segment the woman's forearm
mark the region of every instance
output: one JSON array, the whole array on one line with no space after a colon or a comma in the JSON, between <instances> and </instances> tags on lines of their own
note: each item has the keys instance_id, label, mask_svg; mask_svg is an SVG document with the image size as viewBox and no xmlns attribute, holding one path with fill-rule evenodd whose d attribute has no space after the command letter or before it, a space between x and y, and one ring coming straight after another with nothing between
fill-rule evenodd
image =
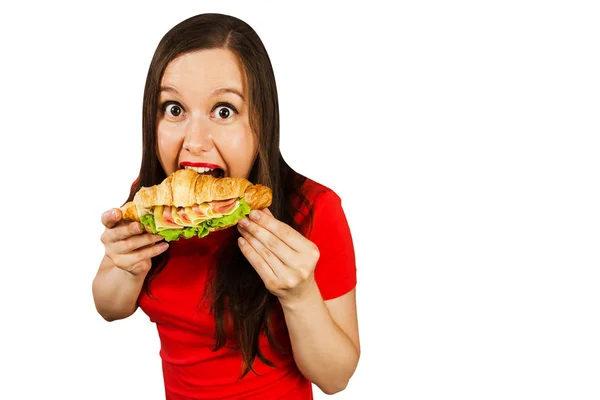
<instances>
[{"instance_id":1,"label":"woman's forearm","mask_svg":"<svg viewBox=\"0 0 600 400\"><path fill-rule=\"evenodd\" d=\"M137 300L143 285L145 274L134 275L115 266L109 258L105 256L102 261L101 265L92 285L93 296L96 308L99 314L108 321L112 321L129 317L137 310Z\"/></svg>"},{"instance_id":2,"label":"woman's forearm","mask_svg":"<svg viewBox=\"0 0 600 400\"><path fill-rule=\"evenodd\" d=\"M315 283L301 301L291 304L282 303L282 307L289 332L294 359L302 374L327 394L331 394L341 391L346 387L358 364L359 353L353 342L335 322L331 316L327 307Z\"/></svg>"}]
</instances>

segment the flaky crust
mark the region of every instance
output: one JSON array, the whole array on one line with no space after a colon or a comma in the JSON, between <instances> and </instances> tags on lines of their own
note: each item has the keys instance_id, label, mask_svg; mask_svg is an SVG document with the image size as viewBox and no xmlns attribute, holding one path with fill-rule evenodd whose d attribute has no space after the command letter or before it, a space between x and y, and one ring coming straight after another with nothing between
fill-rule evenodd
<instances>
[{"instance_id":1,"label":"flaky crust","mask_svg":"<svg viewBox=\"0 0 600 400\"><path fill-rule=\"evenodd\" d=\"M270 188L260 184L254 185L246 179L229 177L221 178L216 178L209 175L203 175L188 169L176 170L160 184L150 187L142 187L134 197L133 202L129 202L121 207L124 219L139 221L144 209L148 209L158 205L182 207L218 200L225 200L235 198L242 198L253 209L260 209L268 207L272 201L272 192Z\"/></svg>"},{"instance_id":2,"label":"flaky crust","mask_svg":"<svg viewBox=\"0 0 600 400\"><path fill-rule=\"evenodd\" d=\"M135 196L134 201L139 208L148 208L157 205L184 207L216 200L224 200L233 198L242 197L247 188L253 184L244 178L216 178L212 176L199 174L193 170L185 169L175 171L160 184L147 188L141 188Z\"/></svg>"},{"instance_id":3,"label":"flaky crust","mask_svg":"<svg viewBox=\"0 0 600 400\"><path fill-rule=\"evenodd\" d=\"M250 206L251 209L262 209L267 207L271 205L272 199L272 194L271 189L262 185L259 184L248 187L242 197L246 203Z\"/></svg>"},{"instance_id":4,"label":"flaky crust","mask_svg":"<svg viewBox=\"0 0 600 400\"><path fill-rule=\"evenodd\" d=\"M135 203L131 202L127 202L126 204L121 207L122 219L124 220L139 221L138 211L136 206Z\"/></svg>"}]
</instances>

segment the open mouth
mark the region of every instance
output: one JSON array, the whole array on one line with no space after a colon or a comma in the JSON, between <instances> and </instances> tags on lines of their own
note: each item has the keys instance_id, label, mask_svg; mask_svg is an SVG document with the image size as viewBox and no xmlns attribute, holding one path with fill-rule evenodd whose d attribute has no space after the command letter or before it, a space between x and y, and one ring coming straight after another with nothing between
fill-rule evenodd
<instances>
[{"instance_id":1,"label":"open mouth","mask_svg":"<svg viewBox=\"0 0 600 400\"><path fill-rule=\"evenodd\" d=\"M224 176L224 170L220 168L214 168L202 167L186 166L183 168L193 170L200 174L205 175L210 175L216 178L223 178Z\"/></svg>"}]
</instances>

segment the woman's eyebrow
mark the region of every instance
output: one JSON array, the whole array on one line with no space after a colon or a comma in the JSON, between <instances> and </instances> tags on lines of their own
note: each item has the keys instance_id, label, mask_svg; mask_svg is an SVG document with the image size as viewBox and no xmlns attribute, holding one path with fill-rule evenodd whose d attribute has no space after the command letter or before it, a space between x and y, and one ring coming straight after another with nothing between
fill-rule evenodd
<instances>
[{"instance_id":1,"label":"woman's eyebrow","mask_svg":"<svg viewBox=\"0 0 600 400\"><path fill-rule=\"evenodd\" d=\"M171 92L175 94L179 95L179 93L175 88L168 86L161 86L160 89L161 92L165 91L166 92Z\"/></svg>"},{"instance_id":2,"label":"woman's eyebrow","mask_svg":"<svg viewBox=\"0 0 600 400\"><path fill-rule=\"evenodd\" d=\"M245 102L245 101L244 97L240 91L234 88L220 88L213 91L212 96L214 96L225 93L232 93L237 95L238 96Z\"/></svg>"}]
</instances>

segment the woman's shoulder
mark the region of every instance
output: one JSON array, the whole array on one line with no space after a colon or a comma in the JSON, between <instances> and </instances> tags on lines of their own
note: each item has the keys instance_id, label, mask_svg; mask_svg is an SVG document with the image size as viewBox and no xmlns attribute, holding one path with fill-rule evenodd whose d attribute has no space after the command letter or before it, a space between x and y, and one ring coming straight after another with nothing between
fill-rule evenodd
<instances>
[{"instance_id":1,"label":"woman's shoulder","mask_svg":"<svg viewBox=\"0 0 600 400\"><path fill-rule=\"evenodd\" d=\"M304 176L304 181L300 187L302 195L305 199L301 200L298 198L295 199L295 208L297 211L294 218L300 228L306 235L311 236L315 233L312 229L322 230L341 221L330 220L333 217L343 213L340 198L334 190L324 184Z\"/></svg>"},{"instance_id":2,"label":"woman's shoulder","mask_svg":"<svg viewBox=\"0 0 600 400\"><path fill-rule=\"evenodd\" d=\"M339 197L335 191L321 183L307 177L302 185L302 192L306 198L311 204L315 204L316 202L331 201L338 201Z\"/></svg>"}]
</instances>

